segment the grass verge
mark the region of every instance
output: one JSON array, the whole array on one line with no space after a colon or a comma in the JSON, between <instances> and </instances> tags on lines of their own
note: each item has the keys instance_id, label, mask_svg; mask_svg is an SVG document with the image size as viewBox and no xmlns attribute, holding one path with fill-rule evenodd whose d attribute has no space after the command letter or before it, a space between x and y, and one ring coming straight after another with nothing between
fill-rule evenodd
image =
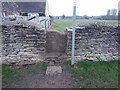
<instances>
[{"instance_id":1,"label":"grass verge","mask_svg":"<svg viewBox=\"0 0 120 90\"><path fill-rule=\"evenodd\" d=\"M76 64L72 67L71 64L71 62L69 61L65 63L70 69L73 76L73 81L74 87L78 87L79 89L79 87L92 88L118 88L118 61L100 61L96 62L88 61L81 61Z\"/></svg>"},{"instance_id":2,"label":"grass verge","mask_svg":"<svg viewBox=\"0 0 120 90\"><path fill-rule=\"evenodd\" d=\"M42 62L38 63L37 63L33 66L27 69L26 72L30 74L32 73L36 73L36 74L40 73L45 74L45 71L48 65L48 63Z\"/></svg>"},{"instance_id":3,"label":"grass verge","mask_svg":"<svg viewBox=\"0 0 120 90\"><path fill-rule=\"evenodd\" d=\"M45 71L48 64L44 62L38 62L40 63L36 63L36 64L31 66L28 68L23 69L23 68L20 69L16 67L10 66L3 64L2 67L2 82L8 85L12 84L13 83L24 79L26 75L27 76L29 74L39 74L37 73L45 74Z\"/></svg>"},{"instance_id":4,"label":"grass verge","mask_svg":"<svg viewBox=\"0 0 120 90\"><path fill-rule=\"evenodd\" d=\"M20 80L24 78L23 72L22 72L18 69L11 66L5 65L3 63L2 68L2 82L7 84L11 84L12 83Z\"/></svg>"}]
</instances>

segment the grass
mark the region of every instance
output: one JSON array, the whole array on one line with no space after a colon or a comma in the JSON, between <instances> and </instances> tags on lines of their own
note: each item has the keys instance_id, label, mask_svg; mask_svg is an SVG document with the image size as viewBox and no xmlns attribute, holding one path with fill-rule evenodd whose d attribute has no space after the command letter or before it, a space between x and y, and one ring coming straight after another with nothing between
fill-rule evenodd
<instances>
[{"instance_id":1,"label":"grass","mask_svg":"<svg viewBox=\"0 0 120 90\"><path fill-rule=\"evenodd\" d=\"M103 88L101 87L107 88L114 87L112 88L117 87L118 87L118 62L116 61L109 61L107 62L103 61L97 62L83 61L79 62L73 67L72 68L71 64L70 61L66 62L66 65L70 68L72 75L73 73L74 85L76 87L83 87L90 88L88 87L93 88ZM57 19L59 20L54 20L54 25L53 29L58 30L60 32L64 33L65 28L68 27L72 26L72 19ZM85 21L89 21L93 22L91 21L100 22L105 22L118 23L118 21L116 20L86 20L82 19L80 20L76 20L76 24L77 23Z\"/></svg>"},{"instance_id":2,"label":"grass","mask_svg":"<svg viewBox=\"0 0 120 90\"><path fill-rule=\"evenodd\" d=\"M2 85L2 64L0 64L0 88Z\"/></svg>"},{"instance_id":3,"label":"grass","mask_svg":"<svg viewBox=\"0 0 120 90\"><path fill-rule=\"evenodd\" d=\"M22 72L16 68L15 68L11 66L5 65L3 63L2 68L2 79L3 83L9 84L20 80L24 78L23 72Z\"/></svg>"},{"instance_id":4,"label":"grass","mask_svg":"<svg viewBox=\"0 0 120 90\"><path fill-rule=\"evenodd\" d=\"M36 73L36 74L40 73L45 74L45 71L48 65L47 63L43 62L39 63L37 63L33 66L26 70L27 72L27 73L31 74L32 73Z\"/></svg>"},{"instance_id":5,"label":"grass","mask_svg":"<svg viewBox=\"0 0 120 90\"><path fill-rule=\"evenodd\" d=\"M16 68L17 67L10 66L3 64L2 67L2 79L3 83L4 83L9 85L13 83L24 79L26 75L27 76L29 74L39 74L37 73L45 74L45 71L48 64L44 62L38 62L40 63L36 63L36 64L32 66L27 69L24 70Z\"/></svg>"},{"instance_id":6,"label":"grass","mask_svg":"<svg viewBox=\"0 0 120 90\"><path fill-rule=\"evenodd\" d=\"M70 68L71 72L73 75L73 81L74 87L78 87L93 88L118 88L118 61L102 61L98 62L86 61L81 61L77 63L77 64L72 67L70 61L66 62L66 65Z\"/></svg>"},{"instance_id":7,"label":"grass","mask_svg":"<svg viewBox=\"0 0 120 90\"><path fill-rule=\"evenodd\" d=\"M55 20L54 21L54 25L53 29L58 30L60 32L64 33L66 27L68 27L72 26L72 19L57 19ZM85 21L90 21L103 22L109 22L118 23L118 21L116 20L89 20L81 19L77 19L76 22L77 23Z\"/></svg>"}]
</instances>

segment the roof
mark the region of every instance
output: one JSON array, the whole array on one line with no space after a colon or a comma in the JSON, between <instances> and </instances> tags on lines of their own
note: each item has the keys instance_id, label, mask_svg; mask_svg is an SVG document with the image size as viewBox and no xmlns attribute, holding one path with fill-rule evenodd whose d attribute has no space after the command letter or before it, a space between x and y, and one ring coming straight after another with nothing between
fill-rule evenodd
<instances>
[{"instance_id":1,"label":"roof","mask_svg":"<svg viewBox=\"0 0 120 90\"><path fill-rule=\"evenodd\" d=\"M37 13L41 12L45 13L46 6L46 2L2 2L2 11L13 12L20 12L33 13Z\"/></svg>"},{"instance_id":2,"label":"roof","mask_svg":"<svg viewBox=\"0 0 120 90\"><path fill-rule=\"evenodd\" d=\"M46 2L46 0L23 0L25 1L21 0L1 0L1 2Z\"/></svg>"}]
</instances>

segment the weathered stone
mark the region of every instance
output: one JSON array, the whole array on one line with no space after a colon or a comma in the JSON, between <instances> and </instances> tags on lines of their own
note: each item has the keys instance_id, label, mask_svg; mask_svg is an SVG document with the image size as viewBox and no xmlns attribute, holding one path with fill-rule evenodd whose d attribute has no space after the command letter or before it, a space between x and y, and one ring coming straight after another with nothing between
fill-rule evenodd
<instances>
[{"instance_id":1,"label":"weathered stone","mask_svg":"<svg viewBox=\"0 0 120 90\"><path fill-rule=\"evenodd\" d=\"M61 66L48 66L46 71L46 75L53 75L62 73L62 69Z\"/></svg>"},{"instance_id":2,"label":"weathered stone","mask_svg":"<svg viewBox=\"0 0 120 90\"><path fill-rule=\"evenodd\" d=\"M44 61L46 59L46 61L51 62L60 63L65 61L66 60L71 59L72 51L72 28L70 28L66 29L66 33L65 34L67 39L64 41L67 41L67 45L65 49L64 47L64 50L67 55L67 58L61 57L46 58L45 56L46 51L46 34L47 34L45 29L40 28L40 26L35 26L38 25L38 24L30 26L31 25L29 22L29 25L27 24L22 25L22 23L18 25L19 24L14 24L14 22L11 23L7 24L8 23L2 25L2 29L0 33L3 35L1 35L2 41L2 56L5 56L4 60L4 63L9 64L13 63L19 65L26 64L30 64L35 63L40 61ZM120 47L119 43L119 39L120 35L119 33L120 25L118 24L102 23L90 22L84 23L86 22L83 22L77 25L75 35L76 33L75 40L75 61L84 60L88 59L89 60L93 60L93 61L97 59L102 60L118 60L119 58L118 52L118 48ZM55 37L51 36L53 38L49 38L50 40L48 41L50 41ZM57 41L53 41L53 45L55 42ZM55 47L58 48L58 45ZM49 65L53 65L52 63ZM60 40L63 41L65 40ZM85 53L88 52L90 53Z\"/></svg>"},{"instance_id":3,"label":"weathered stone","mask_svg":"<svg viewBox=\"0 0 120 90\"><path fill-rule=\"evenodd\" d=\"M41 61L39 60L44 60L43 57L44 59L43 52L45 55L45 46L46 34L46 30L43 29L35 25L38 25L36 24L32 25L32 26L33 27L29 27L32 24L29 23L30 22L24 22L27 23L23 26L21 22L21 25L20 25L13 23L6 23L8 22L2 24L5 24L1 26L3 27L2 30L2 56L6 56L4 60L4 62L9 63L14 63L18 65L26 64L30 62L32 63L36 63L36 60ZM34 55L39 54L40 57L38 58L39 57ZM28 23L30 24L28 27L28 25ZM19 64L18 62L19 60Z\"/></svg>"},{"instance_id":4,"label":"weathered stone","mask_svg":"<svg viewBox=\"0 0 120 90\"><path fill-rule=\"evenodd\" d=\"M87 22L82 22L76 26L79 27L86 27L84 28L80 28L82 29L76 28L75 37L75 61L84 60L93 60L93 61L97 59L100 60L109 60L118 59L118 56L116 56L117 54L115 53L119 51L118 50L119 44L116 45L117 42L118 44L118 38L117 33L118 35L118 30L120 27L120 25L116 24L103 23L101 22L102 23L90 22L91 23ZM68 57L71 57L72 53L72 30L73 29L70 28L66 29L67 37L67 48L66 52ZM86 51L93 53L97 52L99 55L95 54L94 53L91 57L91 55L85 55ZM117 45L117 50L116 48ZM99 54L103 54L101 55ZM81 57L78 57L79 56Z\"/></svg>"}]
</instances>

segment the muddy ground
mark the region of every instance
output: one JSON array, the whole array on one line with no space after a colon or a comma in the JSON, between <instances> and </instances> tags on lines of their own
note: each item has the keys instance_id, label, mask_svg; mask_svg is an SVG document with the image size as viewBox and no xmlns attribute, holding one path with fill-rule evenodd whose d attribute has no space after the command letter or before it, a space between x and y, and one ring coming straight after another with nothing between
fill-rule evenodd
<instances>
[{"instance_id":1,"label":"muddy ground","mask_svg":"<svg viewBox=\"0 0 120 90\"><path fill-rule=\"evenodd\" d=\"M62 64L63 65L59 65L62 67L63 72L61 74L53 75L54 76L49 75L45 75L40 73L38 74L33 74L35 73L31 74L28 74L25 78L24 80L16 82L8 86L3 86L3 88L73 88L72 80L73 82L72 77L72 76L70 72L69 71L69 70L66 66Z\"/></svg>"}]
</instances>

